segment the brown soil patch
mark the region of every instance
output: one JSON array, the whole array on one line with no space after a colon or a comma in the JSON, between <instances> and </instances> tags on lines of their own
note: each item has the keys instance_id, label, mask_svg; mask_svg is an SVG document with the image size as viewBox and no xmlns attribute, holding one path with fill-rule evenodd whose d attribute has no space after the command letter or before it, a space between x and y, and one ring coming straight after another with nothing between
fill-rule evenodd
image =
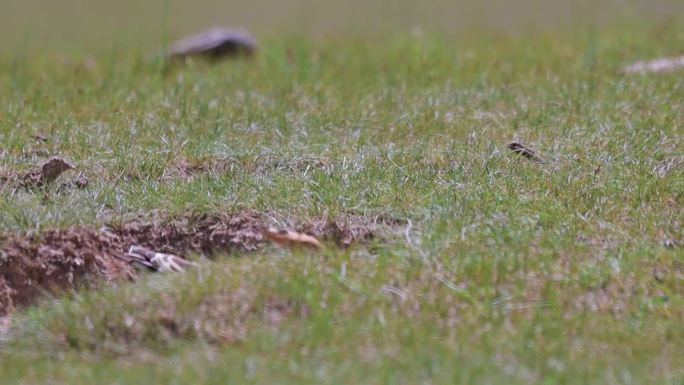
<instances>
[{"instance_id":1,"label":"brown soil patch","mask_svg":"<svg viewBox=\"0 0 684 385\"><path fill-rule=\"evenodd\" d=\"M48 230L35 234L15 234L1 238L0 261L0 316L11 312L15 307L28 305L43 294L54 294L70 289L77 289L101 282L111 282L123 279L134 279L137 273L129 265L114 256L126 252L131 245L139 245L156 251L181 255L190 251L210 255L215 252L254 251L264 245L263 229L270 225L269 216L249 210L232 214L214 215L188 215L163 222L145 222L137 220L114 224L97 229L88 227L76 227ZM300 227L304 233L324 239L329 239L344 247L356 240L366 240L378 236L381 231L381 224L392 222L381 217L369 218L352 215L347 215L331 219L319 218L310 220Z\"/></svg>"}]
</instances>

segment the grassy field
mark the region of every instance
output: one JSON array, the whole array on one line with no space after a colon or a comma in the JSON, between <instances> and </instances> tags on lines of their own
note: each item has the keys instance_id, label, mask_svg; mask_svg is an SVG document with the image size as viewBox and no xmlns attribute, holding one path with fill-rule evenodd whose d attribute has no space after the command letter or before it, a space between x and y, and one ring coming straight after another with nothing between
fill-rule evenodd
<instances>
[{"instance_id":1,"label":"grassy field","mask_svg":"<svg viewBox=\"0 0 684 385\"><path fill-rule=\"evenodd\" d=\"M57 47L38 42L0 53L0 171L21 175L53 154L75 161L80 172L90 181L87 188L63 191L57 185L31 190L13 188L6 182L0 189L0 231L21 234L77 225L91 227L135 218L162 220L192 213L222 213L251 209L300 223L308 218L349 213L396 218L398 225L370 241L360 241L343 250L331 242L319 253L269 247L219 256L184 274L144 274L136 281L47 297L0 320L0 376L2 383L203 384L471 383L484 384L684 384L684 73L624 77L618 72L623 65L638 59L681 53L684 48L684 20L630 16L593 26L569 22L560 29L510 34L486 28L457 35L419 28L389 29L369 38L350 28L312 38L303 33L266 37L258 57L212 65L200 61L167 70L148 44L128 41L87 50L73 42ZM523 142L546 154L547 162L535 163L506 149L511 139ZM178 164L221 165L190 176L170 172Z\"/></svg>"}]
</instances>

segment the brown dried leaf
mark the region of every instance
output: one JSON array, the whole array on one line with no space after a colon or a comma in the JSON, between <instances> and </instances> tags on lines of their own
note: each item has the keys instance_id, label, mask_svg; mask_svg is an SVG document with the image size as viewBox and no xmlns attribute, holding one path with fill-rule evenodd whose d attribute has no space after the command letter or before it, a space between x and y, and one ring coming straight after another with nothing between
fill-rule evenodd
<instances>
[{"instance_id":1,"label":"brown dried leaf","mask_svg":"<svg viewBox=\"0 0 684 385\"><path fill-rule=\"evenodd\" d=\"M315 237L302 233L290 230L280 229L270 227L265 229L264 230L264 236L268 239L279 245L286 247L296 247L301 246L313 249L321 249L321 244Z\"/></svg>"}]
</instances>

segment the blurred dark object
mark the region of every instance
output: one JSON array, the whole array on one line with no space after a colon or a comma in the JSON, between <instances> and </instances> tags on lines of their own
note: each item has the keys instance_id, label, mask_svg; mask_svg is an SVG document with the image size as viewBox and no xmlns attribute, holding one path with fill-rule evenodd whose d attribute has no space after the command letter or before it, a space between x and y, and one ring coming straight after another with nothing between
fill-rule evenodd
<instances>
[{"instance_id":1,"label":"blurred dark object","mask_svg":"<svg viewBox=\"0 0 684 385\"><path fill-rule=\"evenodd\" d=\"M65 159L57 157L52 157L39 168L31 171L23 176L20 185L26 188L41 187L53 182L56 178L64 172L75 168L75 165Z\"/></svg>"},{"instance_id":2,"label":"blurred dark object","mask_svg":"<svg viewBox=\"0 0 684 385\"><path fill-rule=\"evenodd\" d=\"M190 56L202 56L217 59L240 56L249 56L255 53L257 48L256 40L245 30L232 28L215 27L206 31L182 39L172 44L169 48L169 56L173 58L184 58Z\"/></svg>"},{"instance_id":3,"label":"blurred dark object","mask_svg":"<svg viewBox=\"0 0 684 385\"><path fill-rule=\"evenodd\" d=\"M528 159L541 163L545 160L543 156L536 151L530 147L519 142L513 141L508 144L507 148L516 153Z\"/></svg>"},{"instance_id":4,"label":"blurred dark object","mask_svg":"<svg viewBox=\"0 0 684 385\"><path fill-rule=\"evenodd\" d=\"M676 57L668 57L660 58L648 61L638 61L623 68L623 73L628 74L633 74L656 73L673 71L679 69L684 69L684 55Z\"/></svg>"}]
</instances>

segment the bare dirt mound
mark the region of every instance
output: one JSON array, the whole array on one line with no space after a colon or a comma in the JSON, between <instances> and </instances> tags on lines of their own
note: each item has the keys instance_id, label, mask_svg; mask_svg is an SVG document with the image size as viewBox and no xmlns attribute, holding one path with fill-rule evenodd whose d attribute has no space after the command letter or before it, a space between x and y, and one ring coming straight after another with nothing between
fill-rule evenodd
<instances>
[{"instance_id":1,"label":"bare dirt mound","mask_svg":"<svg viewBox=\"0 0 684 385\"><path fill-rule=\"evenodd\" d=\"M137 272L129 265L114 256L118 253L126 252L131 245L139 245L162 252L178 254L196 252L208 255L218 252L243 251L254 251L264 245L263 229L269 224L267 215L248 210L239 213L216 215L188 215L162 222L145 222L137 220L105 226L99 229L88 227L77 227L49 230L34 234L13 234L0 238L0 316L11 312L17 307L28 305L42 295L49 294L53 295L71 289L78 289L104 282L112 282L123 279L135 279ZM321 217L312 219L300 226L302 231L314 236L332 240L341 246L347 246L355 240L364 240L379 235L381 220L349 214L331 219Z\"/></svg>"}]
</instances>

